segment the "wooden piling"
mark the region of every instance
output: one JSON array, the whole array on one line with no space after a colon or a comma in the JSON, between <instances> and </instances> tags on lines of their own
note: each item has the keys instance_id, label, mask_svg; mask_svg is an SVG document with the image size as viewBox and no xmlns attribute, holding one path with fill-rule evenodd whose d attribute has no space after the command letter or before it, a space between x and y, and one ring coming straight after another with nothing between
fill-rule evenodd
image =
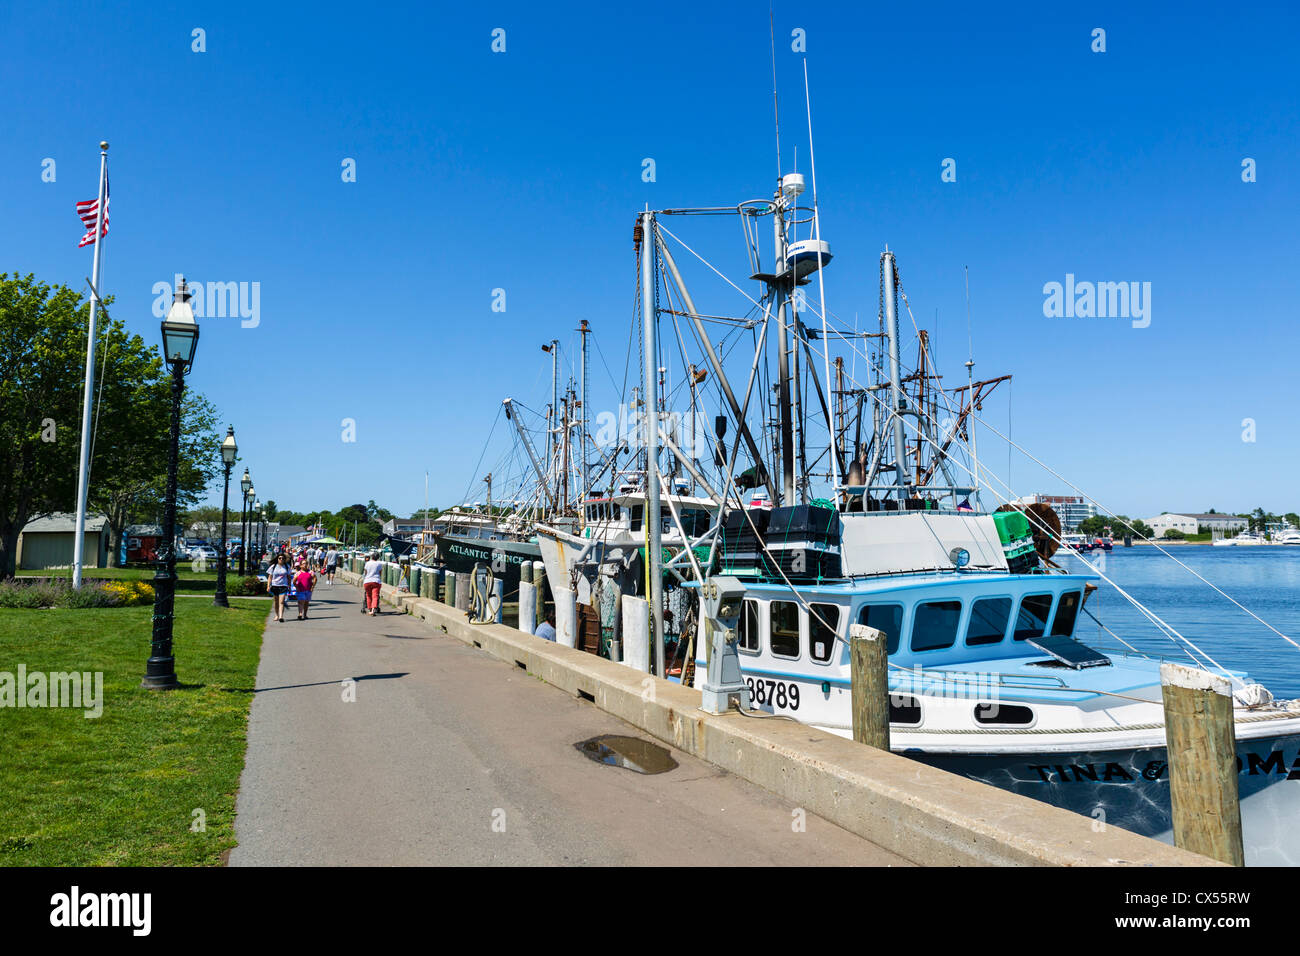
<instances>
[{"instance_id":1,"label":"wooden piling","mask_svg":"<svg viewBox=\"0 0 1300 956\"><path fill-rule=\"evenodd\" d=\"M535 628L539 626L546 621L545 602L545 583L546 575L544 562L537 561L533 563L533 583L537 591Z\"/></svg>"},{"instance_id":2,"label":"wooden piling","mask_svg":"<svg viewBox=\"0 0 1300 956\"><path fill-rule=\"evenodd\" d=\"M445 589L443 602L449 606L456 607L456 587L457 577L454 572L448 571L444 574L445 582Z\"/></svg>"},{"instance_id":3,"label":"wooden piling","mask_svg":"<svg viewBox=\"0 0 1300 956\"><path fill-rule=\"evenodd\" d=\"M881 630L853 623L850 627L852 729L854 740L885 751L889 751L889 698L886 636Z\"/></svg>"},{"instance_id":4,"label":"wooden piling","mask_svg":"<svg viewBox=\"0 0 1300 956\"><path fill-rule=\"evenodd\" d=\"M1174 663L1162 663L1161 673L1175 845L1234 866L1245 866L1238 788L1233 707L1230 681L1200 669Z\"/></svg>"}]
</instances>

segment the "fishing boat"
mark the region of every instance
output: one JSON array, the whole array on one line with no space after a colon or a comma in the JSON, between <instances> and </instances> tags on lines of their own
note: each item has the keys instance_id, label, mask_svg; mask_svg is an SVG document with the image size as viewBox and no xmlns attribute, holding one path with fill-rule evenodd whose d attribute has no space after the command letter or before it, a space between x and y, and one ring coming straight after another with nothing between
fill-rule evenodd
<instances>
[{"instance_id":1,"label":"fishing boat","mask_svg":"<svg viewBox=\"0 0 1300 956\"><path fill-rule=\"evenodd\" d=\"M648 542L623 539L626 549L643 548L652 615L661 607L665 568L739 581L745 589L736 653L749 708L802 721L841 736L851 736L850 626L861 625L883 633L888 647L892 749L906 756L1157 838L1172 840L1159 656L1145 654L1103 624L1087 603L1101 580L1113 585L1192 665L1223 675L1233 689L1246 859L1251 864L1300 864L1300 831L1288 822L1300 808L1300 702L1278 701L1241 669L1230 669L1140 604L1097 565L1075 573L1053 559L1070 548L1050 507L1026 505L978 459L974 428L996 431L977 411L1004 376L975 382L970 358L965 386L943 388L926 331L915 326L893 250L880 255L879 352L855 355L868 380L855 383L838 360L832 383L828 309L815 309L797 292L831 261L815 213L797 205L804 179L787 174L770 199L717 207L648 211L637 217L645 355L657 355L656 326L663 314L691 321L737 435L730 454L721 446L707 496L718 506L718 524L696 538L681 528L656 443L674 448L664 428L644 429L645 493L631 498L662 519L646 523ZM673 257L670 242L684 244L660 222L671 216L732 214L741 217L753 274L764 290L748 317L757 344L743 401L736 396ZM545 560L572 574L587 554L590 572L600 574L612 525L599 534L566 537L538 528ZM774 364L776 407L751 427L746 420L753 381ZM900 297L913 324L919 352L913 368L903 367ZM748 508L735 472L744 464L772 507ZM765 269L757 254L757 221L766 219L775 235L773 265ZM664 560L657 537L676 531L684 554L708 553L688 561ZM704 689L710 645L695 646L692 685ZM810 224L814 239L795 255L791 235L800 224ZM654 621L655 670L663 671L663 625ZM822 318L820 336L801 319L800 310ZM839 329L835 337L854 347L867 338ZM1095 622L1102 641L1088 637L1086 621ZM697 630L708 633L702 601ZM648 362L645 394L655 394Z\"/></svg>"}]
</instances>

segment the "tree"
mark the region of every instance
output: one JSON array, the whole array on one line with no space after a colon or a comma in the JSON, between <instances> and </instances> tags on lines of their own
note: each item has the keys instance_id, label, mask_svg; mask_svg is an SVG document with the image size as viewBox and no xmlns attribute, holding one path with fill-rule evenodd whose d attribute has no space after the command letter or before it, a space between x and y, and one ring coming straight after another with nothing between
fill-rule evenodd
<instances>
[{"instance_id":1,"label":"tree","mask_svg":"<svg viewBox=\"0 0 1300 956\"><path fill-rule=\"evenodd\" d=\"M266 520L269 522L274 522L277 520L278 510L274 500L268 500L265 504Z\"/></svg>"},{"instance_id":2,"label":"tree","mask_svg":"<svg viewBox=\"0 0 1300 956\"><path fill-rule=\"evenodd\" d=\"M18 533L31 520L51 513L75 511L89 302L67 286L53 287L28 276L0 274L0 577L13 575ZM161 510L170 419L170 384L155 346L148 346L107 313L111 297L104 300L95 358L98 408L92 418L92 454L87 504L106 513L115 537L109 560L115 563L122 532L130 516L142 510ZM203 397L192 393L185 402L178 481L180 503L195 501L211 477L217 444L208 433L215 413Z\"/></svg>"},{"instance_id":3,"label":"tree","mask_svg":"<svg viewBox=\"0 0 1300 956\"><path fill-rule=\"evenodd\" d=\"M1293 512L1287 512L1284 517L1288 524L1293 528L1300 527L1300 514Z\"/></svg>"},{"instance_id":4,"label":"tree","mask_svg":"<svg viewBox=\"0 0 1300 956\"><path fill-rule=\"evenodd\" d=\"M97 416L101 424L96 437L92 462L91 501L95 508L106 515L111 533L109 565L116 566L122 537L132 515L141 512L160 514L164 506L171 409L171 383L154 348L146 348L138 335L128 341L119 323L113 323L103 339L108 354ZM215 408L201 395L187 390L182 400L177 476L177 503L181 510L198 500L221 469ZM111 428L104 427L109 419L117 424Z\"/></svg>"},{"instance_id":5,"label":"tree","mask_svg":"<svg viewBox=\"0 0 1300 956\"><path fill-rule=\"evenodd\" d=\"M1183 540L1187 536L1181 531L1174 528L1169 528L1164 533L1163 538L1169 540Z\"/></svg>"},{"instance_id":6,"label":"tree","mask_svg":"<svg viewBox=\"0 0 1300 956\"><path fill-rule=\"evenodd\" d=\"M0 274L0 578L14 574L18 535L29 520L55 512L75 509L88 304L82 304L78 293L65 286L53 288L28 276Z\"/></svg>"}]
</instances>

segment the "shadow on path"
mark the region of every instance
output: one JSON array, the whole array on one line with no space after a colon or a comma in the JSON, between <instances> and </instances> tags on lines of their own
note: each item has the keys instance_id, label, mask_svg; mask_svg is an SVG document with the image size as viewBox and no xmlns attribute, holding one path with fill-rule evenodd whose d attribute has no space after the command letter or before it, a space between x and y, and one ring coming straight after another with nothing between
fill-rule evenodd
<instances>
[{"instance_id":1,"label":"shadow on path","mask_svg":"<svg viewBox=\"0 0 1300 956\"><path fill-rule=\"evenodd\" d=\"M297 689L320 686L335 686L341 684L343 680L361 681L366 680L383 680L396 679L408 676L409 672L398 672L385 674L374 674L308 683L260 688L222 688L224 692L255 693L291 689Z\"/></svg>"}]
</instances>

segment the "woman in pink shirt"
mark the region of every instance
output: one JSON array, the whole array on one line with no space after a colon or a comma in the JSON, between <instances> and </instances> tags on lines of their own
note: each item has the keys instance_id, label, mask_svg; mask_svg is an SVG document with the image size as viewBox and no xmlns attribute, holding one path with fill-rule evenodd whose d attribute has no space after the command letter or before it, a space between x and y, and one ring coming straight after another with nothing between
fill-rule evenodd
<instances>
[{"instance_id":1,"label":"woman in pink shirt","mask_svg":"<svg viewBox=\"0 0 1300 956\"><path fill-rule=\"evenodd\" d=\"M298 620L306 620L308 616L308 608L311 597L311 592L317 576L306 566L305 562L300 561L294 579L299 611Z\"/></svg>"}]
</instances>

